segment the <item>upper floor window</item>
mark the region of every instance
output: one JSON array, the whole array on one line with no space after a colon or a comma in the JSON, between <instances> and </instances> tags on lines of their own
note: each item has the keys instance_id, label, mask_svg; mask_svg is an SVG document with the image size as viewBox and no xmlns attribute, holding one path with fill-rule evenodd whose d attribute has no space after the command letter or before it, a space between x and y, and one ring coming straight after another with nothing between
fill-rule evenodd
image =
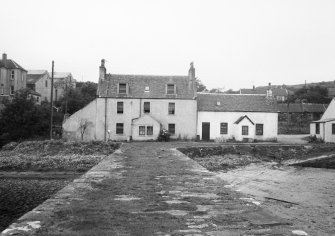
<instances>
[{"instance_id":1,"label":"upper floor window","mask_svg":"<svg viewBox=\"0 0 335 236\"><path fill-rule=\"evenodd\" d=\"M21 73L21 81L24 81L24 73Z\"/></svg>"},{"instance_id":2,"label":"upper floor window","mask_svg":"<svg viewBox=\"0 0 335 236\"><path fill-rule=\"evenodd\" d=\"M123 110L124 106L123 107L123 102L117 102L117 114L123 114Z\"/></svg>"},{"instance_id":3,"label":"upper floor window","mask_svg":"<svg viewBox=\"0 0 335 236\"><path fill-rule=\"evenodd\" d=\"M228 132L228 123L221 123L220 126L220 134L227 134Z\"/></svg>"},{"instance_id":4,"label":"upper floor window","mask_svg":"<svg viewBox=\"0 0 335 236\"><path fill-rule=\"evenodd\" d=\"M242 126L242 135L248 135L248 126Z\"/></svg>"},{"instance_id":5,"label":"upper floor window","mask_svg":"<svg viewBox=\"0 0 335 236\"><path fill-rule=\"evenodd\" d=\"M118 89L118 93L121 94L127 94L127 84L125 83L119 83Z\"/></svg>"},{"instance_id":6,"label":"upper floor window","mask_svg":"<svg viewBox=\"0 0 335 236\"><path fill-rule=\"evenodd\" d=\"M173 115L175 114L175 103L169 103L168 112L168 114Z\"/></svg>"},{"instance_id":7,"label":"upper floor window","mask_svg":"<svg viewBox=\"0 0 335 236\"><path fill-rule=\"evenodd\" d=\"M332 133L334 136L335 132L335 124L332 124Z\"/></svg>"},{"instance_id":8,"label":"upper floor window","mask_svg":"<svg viewBox=\"0 0 335 236\"><path fill-rule=\"evenodd\" d=\"M144 113L150 113L150 102L144 102Z\"/></svg>"},{"instance_id":9,"label":"upper floor window","mask_svg":"<svg viewBox=\"0 0 335 236\"><path fill-rule=\"evenodd\" d=\"M45 87L48 87L48 82L49 81L45 80Z\"/></svg>"},{"instance_id":10,"label":"upper floor window","mask_svg":"<svg viewBox=\"0 0 335 236\"><path fill-rule=\"evenodd\" d=\"M175 84L168 84L167 87L167 94L175 94L176 92L175 88Z\"/></svg>"},{"instance_id":11,"label":"upper floor window","mask_svg":"<svg viewBox=\"0 0 335 236\"><path fill-rule=\"evenodd\" d=\"M256 135L263 135L263 124L256 124Z\"/></svg>"},{"instance_id":12,"label":"upper floor window","mask_svg":"<svg viewBox=\"0 0 335 236\"><path fill-rule=\"evenodd\" d=\"M15 72L16 71L12 70L10 76L10 77L13 81L15 77Z\"/></svg>"},{"instance_id":13,"label":"upper floor window","mask_svg":"<svg viewBox=\"0 0 335 236\"><path fill-rule=\"evenodd\" d=\"M5 85L1 84L0 93L2 95L4 95L4 87L3 86Z\"/></svg>"}]
</instances>

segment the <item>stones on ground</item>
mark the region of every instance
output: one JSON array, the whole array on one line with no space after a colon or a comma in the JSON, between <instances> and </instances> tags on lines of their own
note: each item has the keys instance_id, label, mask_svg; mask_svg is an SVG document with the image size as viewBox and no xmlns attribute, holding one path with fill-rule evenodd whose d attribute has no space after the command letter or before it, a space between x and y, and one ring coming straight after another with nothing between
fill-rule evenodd
<instances>
[{"instance_id":1,"label":"stones on ground","mask_svg":"<svg viewBox=\"0 0 335 236\"><path fill-rule=\"evenodd\" d=\"M20 231L28 232L35 229L39 229L41 226L41 222L39 221L29 221L24 223L26 224L22 226L16 226L16 224L11 225L10 227L6 229L2 232L5 236L7 234L10 235L18 235Z\"/></svg>"},{"instance_id":2,"label":"stones on ground","mask_svg":"<svg viewBox=\"0 0 335 236\"><path fill-rule=\"evenodd\" d=\"M301 230L294 230L291 232L295 235L303 236L307 236L309 235L305 232Z\"/></svg>"},{"instance_id":3,"label":"stones on ground","mask_svg":"<svg viewBox=\"0 0 335 236\"><path fill-rule=\"evenodd\" d=\"M121 201L129 201L140 200L141 198L136 197L128 195L116 195L116 199L115 197L114 200Z\"/></svg>"}]
</instances>

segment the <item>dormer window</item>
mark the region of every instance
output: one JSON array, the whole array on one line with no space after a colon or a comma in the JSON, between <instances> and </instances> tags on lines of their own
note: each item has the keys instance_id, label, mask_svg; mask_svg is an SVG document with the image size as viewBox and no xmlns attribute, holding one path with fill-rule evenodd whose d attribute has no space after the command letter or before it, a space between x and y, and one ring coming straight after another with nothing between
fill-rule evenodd
<instances>
[{"instance_id":1,"label":"dormer window","mask_svg":"<svg viewBox=\"0 0 335 236\"><path fill-rule=\"evenodd\" d=\"M220 106L221 104L220 100L219 102L218 100L216 103L217 106Z\"/></svg>"},{"instance_id":2,"label":"dormer window","mask_svg":"<svg viewBox=\"0 0 335 236\"><path fill-rule=\"evenodd\" d=\"M167 94L176 94L176 89L175 84L167 84Z\"/></svg>"},{"instance_id":3,"label":"dormer window","mask_svg":"<svg viewBox=\"0 0 335 236\"><path fill-rule=\"evenodd\" d=\"M118 93L121 94L127 94L127 84L125 83L119 83L118 86Z\"/></svg>"},{"instance_id":4,"label":"dormer window","mask_svg":"<svg viewBox=\"0 0 335 236\"><path fill-rule=\"evenodd\" d=\"M150 92L150 90L149 86L145 86L145 92Z\"/></svg>"}]
</instances>

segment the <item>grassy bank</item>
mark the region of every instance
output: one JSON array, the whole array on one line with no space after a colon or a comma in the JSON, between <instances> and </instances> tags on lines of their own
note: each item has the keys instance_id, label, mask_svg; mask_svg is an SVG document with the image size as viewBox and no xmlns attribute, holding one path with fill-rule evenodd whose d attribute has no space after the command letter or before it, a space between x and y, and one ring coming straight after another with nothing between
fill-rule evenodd
<instances>
[{"instance_id":1,"label":"grassy bank","mask_svg":"<svg viewBox=\"0 0 335 236\"><path fill-rule=\"evenodd\" d=\"M46 141L28 141L20 143L11 143L3 147L0 153L0 171L70 171L83 172L89 169L95 165L108 155L112 154L119 146L119 143L97 141L87 142L65 142L61 140L48 140Z\"/></svg>"}]
</instances>

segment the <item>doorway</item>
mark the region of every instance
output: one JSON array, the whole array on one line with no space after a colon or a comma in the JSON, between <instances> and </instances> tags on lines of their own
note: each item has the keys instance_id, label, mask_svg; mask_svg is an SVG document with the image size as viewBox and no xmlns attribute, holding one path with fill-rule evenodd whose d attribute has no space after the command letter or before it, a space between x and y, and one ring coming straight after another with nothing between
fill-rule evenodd
<instances>
[{"instance_id":1,"label":"doorway","mask_svg":"<svg viewBox=\"0 0 335 236\"><path fill-rule=\"evenodd\" d=\"M210 123L208 122L202 122L202 140L209 141L210 139Z\"/></svg>"}]
</instances>

